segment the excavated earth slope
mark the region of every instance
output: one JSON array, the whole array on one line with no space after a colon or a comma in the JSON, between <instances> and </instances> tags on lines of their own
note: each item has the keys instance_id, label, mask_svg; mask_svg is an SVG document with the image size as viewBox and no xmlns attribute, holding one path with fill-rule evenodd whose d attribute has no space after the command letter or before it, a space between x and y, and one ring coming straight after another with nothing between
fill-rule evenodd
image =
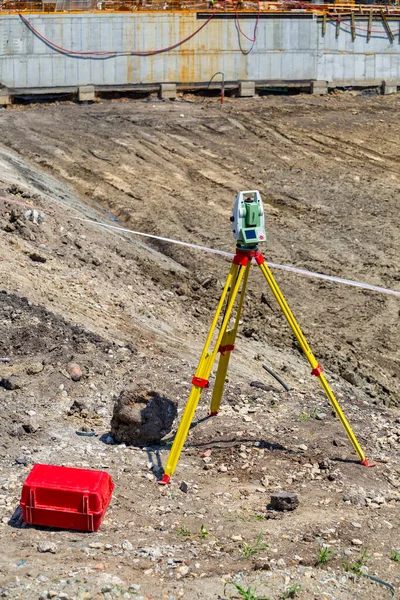
<instances>
[{"instance_id":1,"label":"excavated earth slope","mask_svg":"<svg viewBox=\"0 0 400 600\"><path fill-rule=\"evenodd\" d=\"M208 390L169 489L155 485L170 448L171 435L160 446L137 448L114 444L109 432L114 398L134 380L177 400L182 411L205 335L230 264L226 258L93 225L90 219L232 252L229 218L237 190L259 188L265 204L268 240L263 250L267 260L395 289L399 289L399 212L400 164L397 156L399 99L339 92L322 98L306 96L228 100L222 108L215 100L185 97L176 102L107 101L88 106L61 104L18 106L0 112L0 359L0 405L0 538L4 549L0 558L0 594L8 598L86 598L230 598L239 592L227 581L257 588L258 597L343 600L390 598L391 589L362 575L372 575L399 588L399 524L400 364L398 340L399 299L273 269L284 292L368 456L378 462L374 470L361 467L339 423L315 381L265 283L257 269L251 275L237 346L232 359L223 407L217 419L207 419ZM16 510L22 483L34 462L109 470L117 486L103 525L96 535L23 526ZM282 514L267 510L271 493L279 489L297 493L301 504L294 512ZM292 387L288 394L262 370L264 361ZM35 225L25 211L37 207L45 216ZM83 374L73 382L67 363L76 362ZM324 548L328 548L328 563L315 566Z\"/></svg>"}]
</instances>

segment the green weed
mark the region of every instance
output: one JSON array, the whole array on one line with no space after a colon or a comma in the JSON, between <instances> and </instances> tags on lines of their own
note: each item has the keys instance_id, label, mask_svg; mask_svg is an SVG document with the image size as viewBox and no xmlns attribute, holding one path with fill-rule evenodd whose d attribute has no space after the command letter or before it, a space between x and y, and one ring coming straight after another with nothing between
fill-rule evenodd
<instances>
[{"instance_id":1,"label":"green weed","mask_svg":"<svg viewBox=\"0 0 400 600\"><path fill-rule=\"evenodd\" d=\"M295 599L297 596L302 590L301 586L299 584L295 583L291 586L281 594L281 600Z\"/></svg>"},{"instance_id":2,"label":"green weed","mask_svg":"<svg viewBox=\"0 0 400 600\"><path fill-rule=\"evenodd\" d=\"M203 539L207 539L209 532L207 530L205 525L203 524L202 523L200 530L200 534L202 538Z\"/></svg>"},{"instance_id":3,"label":"green weed","mask_svg":"<svg viewBox=\"0 0 400 600\"><path fill-rule=\"evenodd\" d=\"M189 537L191 534L189 530L187 529L185 525L182 526L182 527L176 530L176 534L181 536L184 537Z\"/></svg>"},{"instance_id":4,"label":"green weed","mask_svg":"<svg viewBox=\"0 0 400 600\"><path fill-rule=\"evenodd\" d=\"M367 551L367 549L364 549L359 557L354 564L351 565L348 561L345 561L342 565L344 569L346 572L350 572L360 577L362 575L361 568L362 567L364 566L366 561L369 557Z\"/></svg>"},{"instance_id":5,"label":"green weed","mask_svg":"<svg viewBox=\"0 0 400 600\"><path fill-rule=\"evenodd\" d=\"M261 543L262 534L261 530L258 535L257 539L254 545L252 547L251 545L246 543L247 542L241 542L240 544L241 552L242 550L241 558L247 558L253 555L259 551L263 550L268 548L268 545L264 543Z\"/></svg>"},{"instance_id":6,"label":"green weed","mask_svg":"<svg viewBox=\"0 0 400 600\"><path fill-rule=\"evenodd\" d=\"M400 562L400 552L394 551L392 551L390 556L391 560L395 561L396 562Z\"/></svg>"},{"instance_id":7,"label":"green weed","mask_svg":"<svg viewBox=\"0 0 400 600\"><path fill-rule=\"evenodd\" d=\"M246 590L239 585L238 583L232 581L226 583L224 589L224 593L225 595L225 590L227 585L231 585L235 587L240 596L241 600L270 600L266 597L261 597L257 596L257 592L256 587L252 588L249 586Z\"/></svg>"},{"instance_id":8,"label":"green weed","mask_svg":"<svg viewBox=\"0 0 400 600\"><path fill-rule=\"evenodd\" d=\"M307 421L310 417L311 416L306 413L301 413L298 417L298 421L303 422L303 421Z\"/></svg>"},{"instance_id":9,"label":"green weed","mask_svg":"<svg viewBox=\"0 0 400 600\"><path fill-rule=\"evenodd\" d=\"M318 553L317 556L316 561L316 565L325 565L328 561L332 559L334 555L335 554L333 550L329 548L321 548Z\"/></svg>"},{"instance_id":10,"label":"green weed","mask_svg":"<svg viewBox=\"0 0 400 600\"><path fill-rule=\"evenodd\" d=\"M245 522L263 521L265 520L265 516L263 514L257 513L256 514L250 515L244 515L238 516L236 520L239 520Z\"/></svg>"}]
</instances>

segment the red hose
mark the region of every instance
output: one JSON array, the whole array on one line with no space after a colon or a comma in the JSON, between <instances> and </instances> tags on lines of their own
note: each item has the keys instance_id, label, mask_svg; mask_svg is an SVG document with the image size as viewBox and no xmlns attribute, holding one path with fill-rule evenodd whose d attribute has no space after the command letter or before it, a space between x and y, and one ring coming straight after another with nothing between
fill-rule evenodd
<instances>
[{"instance_id":1,"label":"red hose","mask_svg":"<svg viewBox=\"0 0 400 600\"><path fill-rule=\"evenodd\" d=\"M179 47L190 40L202 30L221 9L223 4L228 0L222 0L219 6L215 8L213 12L204 22L201 26L185 38L167 47L154 50L142 51L128 51L124 52L110 51L92 51L82 52L69 50L58 45L43 36L20 12L19 16L25 25L42 41L53 49L67 55L76 56L83 56L110 57L119 55L148 56L164 53ZM241 28L237 8L235 11L235 16L238 30L250 43L255 43L257 38L257 32L261 11L260 0L258 0L258 12L254 28L253 39L245 34ZM370 30L356 26L355 29L367 32L376 33L384 33L380 30ZM352 27L350 23L340 20L341 25L350 28ZM328 15L333 21L340 21L332 15ZM398 33L400 30L392 30L393 33Z\"/></svg>"},{"instance_id":2,"label":"red hose","mask_svg":"<svg viewBox=\"0 0 400 600\"><path fill-rule=\"evenodd\" d=\"M253 43L256 42L258 23L259 23L260 15L261 11L260 0L258 0L258 12L255 25L254 27L253 38L248 37L242 30L240 26L240 23L238 14L238 10L235 11L236 22L239 32L248 40Z\"/></svg>"},{"instance_id":3,"label":"red hose","mask_svg":"<svg viewBox=\"0 0 400 600\"><path fill-rule=\"evenodd\" d=\"M23 15L19 13L19 16L24 23L39 39L52 48L67 55L80 56L92 56L107 57L119 55L149 56L170 51L182 45L191 39L205 27L217 13L221 10L222 6L218 6L199 28L190 34L189 36L170 46L155 50L143 51L128 51L124 52L110 51L105 51L95 52L97 51L80 52L66 49L45 38L41 33L36 30L33 26Z\"/></svg>"}]
</instances>

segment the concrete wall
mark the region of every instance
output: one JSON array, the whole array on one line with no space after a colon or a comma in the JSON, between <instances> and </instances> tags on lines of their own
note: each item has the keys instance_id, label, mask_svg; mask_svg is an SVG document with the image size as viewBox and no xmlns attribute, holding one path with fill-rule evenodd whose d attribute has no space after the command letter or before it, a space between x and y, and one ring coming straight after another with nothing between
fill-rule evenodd
<instances>
[{"instance_id":1,"label":"concrete wall","mask_svg":"<svg viewBox=\"0 0 400 600\"><path fill-rule=\"evenodd\" d=\"M369 42L360 30L353 42L349 27L343 27L338 38L334 23L328 22L325 35L322 35L322 23L310 14L282 17L263 15L259 22L256 42L250 54L244 54L253 44L238 34L234 18L216 16L190 41L170 52L146 57L122 56L97 59L85 57L72 57L55 51L34 35L17 15L0 14L0 83L11 89L70 88L91 84L97 86L118 86L169 82L186 84L208 82L215 72L224 71L226 81L283 81L324 80L339 84L378 84L384 79L400 79L400 47L397 33L395 42L391 43L382 23L374 21L373 29L382 30L382 34L374 34ZM68 50L84 51L110 51L151 50L171 45L189 35L205 21L192 12L176 13L159 11L138 13L112 14L95 13L73 14L25 15L32 25L46 38ZM252 38L255 19L244 18L239 21L244 32ZM367 29L367 21L357 21L355 25ZM391 20L392 29L398 29L399 23Z\"/></svg>"},{"instance_id":2,"label":"concrete wall","mask_svg":"<svg viewBox=\"0 0 400 600\"><path fill-rule=\"evenodd\" d=\"M319 28L318 43L318 56L316 78L334 82L336 85L379 84L382 80L395 79L400 80L400 64L399 21L390 20L389 24L394 33L395 40L391 41L383 23L380 19L373 20L371 39L367 40L368 20L356 20L356 40L352 40L349 18L346 26L342 24L339 36L336 38L336 22L327 22L326 33L322 37L322 23L317 24Z\"/></svg>"}]
</instances>

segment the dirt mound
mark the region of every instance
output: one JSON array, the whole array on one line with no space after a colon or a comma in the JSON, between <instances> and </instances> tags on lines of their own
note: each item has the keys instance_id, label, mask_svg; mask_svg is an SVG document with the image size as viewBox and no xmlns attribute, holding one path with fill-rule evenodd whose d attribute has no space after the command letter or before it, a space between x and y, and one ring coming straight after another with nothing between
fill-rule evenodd
<instances>
[{"instance_id":1,"label":"dirt mound","mask_svg":"<svg viewBox=\"0 0 400 600\"><path fill-rule=\"evenodd\" d=\"M27 299L5 291L0 291L0 318L5 325L0 338L0 356L36 355L51 354L52 360L67 357L72 353L83 352L87 351L87 344L95 344L99 350L107 349L107 343L96 334L85 330L79 326L71 324L42 307L33 305Z\"/></svg>"},{"instance_id":2,"label":"dirt mound","mask_svg":"<svg viewBox=\"0 0 400 600\"><path fill-rule=\"evenodd\" d=\"M146 385L140 384L128 390L123 390L115 403L111 425L111 433L117 441L135 445L157 443L171 430L173 422L177 415L177 403L163 396L155 391L149 391Z\"/></svg>"}]
</instances>

